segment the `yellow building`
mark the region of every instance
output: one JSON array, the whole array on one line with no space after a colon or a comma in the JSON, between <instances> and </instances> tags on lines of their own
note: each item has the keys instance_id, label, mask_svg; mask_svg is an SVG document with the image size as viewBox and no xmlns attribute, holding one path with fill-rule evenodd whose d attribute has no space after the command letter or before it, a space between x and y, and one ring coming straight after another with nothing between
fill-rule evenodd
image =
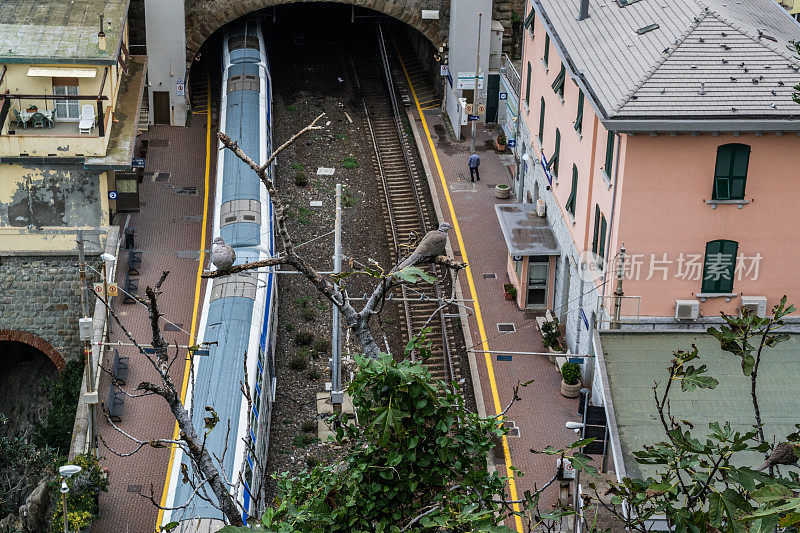
<instances>
[{"instance_id":1,"label":"yellow building","mask_svg":"<svg viewBox=\"0 0 800 533\"><path fill-rule=\"evenodd\" d=\"M129 0L84 0L74 3L61 0L18 0L14 2L0 2L0 249L18 254L57 253L75 250L75 230L82 228L99 235L109 226L112 213L116 210L115 172L130 170L146 73L146 57L130 55L128 48L127 15Z\"/></svg>"}]
</instances>

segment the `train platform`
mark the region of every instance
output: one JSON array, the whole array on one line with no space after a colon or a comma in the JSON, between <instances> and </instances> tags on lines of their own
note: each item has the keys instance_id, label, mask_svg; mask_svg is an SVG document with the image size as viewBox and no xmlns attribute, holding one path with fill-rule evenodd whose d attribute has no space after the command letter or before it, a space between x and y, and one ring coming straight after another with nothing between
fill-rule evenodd
<instances>
[{"instance_id":1,"label":"train platform","mask_svg":"<svg viewBox=\"0 0 800 533\"><path fill-rule=\"evenodd\" d=\"M194 344L188 332L193 332L199 319L198 298L205 289L198 271L200 264L197 251L208 247L208 240L203 234L203 227L210 233L211 219L204 224L203 218L212 216L213 210L206 209L205 184L214 177L207 174L207 158L215 156L214 151L207 151L206 115L194 116L190 127L153 126L141 138L150 140L143 182L140 186L141 212L117 215L115 223L134 229L134 247L142 252L138 275L132 275L138 282L138 295L144 297L145 286L154 286L164 270L171 271L162 289L159 305L166 321L162 320L162 331L167 342L184 346ZM109 490L100 494L100 516L92 525L92 533L154 531L159 511L149 497L161 503L171 449L145 446L130 457L115 456L101 441L98 446L101 464L108 468ZM125 397L120 421L116 425L131 436L147 441L156 438L173 438L175 420L163 399L157 395L138 398ZM125 326L139 343L149 344L152 339L147 309L139 303L123 303L124 293L113 300L113 308ZM116 347L121 356L129 357L129 371L124 389L136 395L136 386L143 381L159 382L158 374L133 346ZM114 429L102 413L98 413L98 432L101 439L116 451L130 453L138 446ZM178 358L171 370L172 378L179 390L185 380L186 350L180 350ZM126 250L120 249L117 267L116 281L122 290L129 272ZM112 324L111 342L130 342L117 324ZM101 377L99 396L104 402L108 396L110 377L104 373ZM112 368L115 348L106 348L103 367Z\"/></svg>"},{"instance_id":2,"label":"train platform","mask_svg":"<svg viewBox=\"0 0 800 533\"><path fill-rule=\"evenodd\" d=\"M560 393L561 375L546 356L526 355L508 356L507 352L544 352L542 338L533 314L519 309L515 302L504 300L503 285L509 281L507 271L507 249L495 211L495 204L514 203L515 199L501 200L495 198L495 185L502 184L512 185L512 174L493 147L495 132L479 125L476 140L476 152L481 157L480 181L471 183L467 163L470 152L470 141L454 142L438 108L425 108L420 96L427 88L414 87L413 72L406 70L406 82L411 86L414 103L409 110L409 116L426 172L436 203L438 198L440 218L454 226L450 239L455 258L467 262L469 267L459 275L464 299L474 299L469 317L467 345L472 347L479 385L476 389L477 403L489 417L507 408L517 384L534 380L519 392L520 399L503 416L507 426L512 428L496 458L496 467L499 472L514 479L508 484L511 499L521 498L526 490L534 490L548 481L555 474L556 460L553 456L531 454L530 448L540 450L551 444L557 448L577 440L577 435L565 427L566 421L579 420L577 400L564 398ZM547 509L558 498L558 484L552 484L542 495L542 509ZM514 324L513 333L500 332L500 324ZM507 524L522 532L522 524L518 522ZM512 466L525 474L512 476Z\"/></svg>"}]
</instances>

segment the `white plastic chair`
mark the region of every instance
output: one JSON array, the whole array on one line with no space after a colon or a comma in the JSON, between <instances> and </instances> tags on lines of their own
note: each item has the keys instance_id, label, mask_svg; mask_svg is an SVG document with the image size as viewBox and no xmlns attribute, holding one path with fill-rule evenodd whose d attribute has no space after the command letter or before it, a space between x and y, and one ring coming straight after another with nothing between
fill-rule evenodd
<instances>
[{"instance_id":1,"label":"white plastic chair","mask_svg":"<svg viewBox=\"0 0 800 533\"><path fill-rule=\"evenodd\" d=\"M90 104L86 104L82 106L81 110L79 126L79 131L82 135L84 133L91 134L91 130L95 123L95 118L94 107Z\"/></svg>"}]
</instances>

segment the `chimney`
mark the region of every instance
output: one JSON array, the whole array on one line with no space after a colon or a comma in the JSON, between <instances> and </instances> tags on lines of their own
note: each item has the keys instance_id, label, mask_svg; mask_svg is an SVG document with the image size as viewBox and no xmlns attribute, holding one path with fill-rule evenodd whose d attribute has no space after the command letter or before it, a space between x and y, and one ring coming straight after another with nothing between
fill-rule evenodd
<instances>
[{"instance_id":1,"label":"chimney","mask_svg":"<svg viewBox=\"0 0 800 533\"><path fill-rule=\"evenodd\" d=\"M580 0L580 6L579 15L577 20L583 20L589 17L589 0Z\"/></svg>"},{"instance_id":2,"label":"chimney","mask_svg":"<svg viewBox=\"0 0 800 533\"><path fill-rule=\"evenodd\" d=\"M100 18L100 30L98 34L98 45L99 49L105 51L107 48L106 35L103 29L103 16L101 13Z\"/></svg>"}]
</instances>

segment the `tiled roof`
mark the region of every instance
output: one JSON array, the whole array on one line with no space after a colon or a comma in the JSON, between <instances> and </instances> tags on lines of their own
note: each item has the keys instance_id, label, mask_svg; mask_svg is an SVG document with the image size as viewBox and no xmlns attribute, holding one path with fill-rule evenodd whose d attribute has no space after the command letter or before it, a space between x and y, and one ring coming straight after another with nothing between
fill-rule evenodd
<instances>
[{"instance_id":1,"label":"tiled roof","mask_svg":"<svg viewBox=\"0 0 800 533\"><path fill-rule=\"evenodd\" d=\"M116 59L117 49L126 20L129 0L0 0L0 62L45 63L113 63ZM101 14L103 15L107 46L106 50L99 50L98 41Z\"/></svg>"},{"instance_id":2,"label":"tiled roof","mask_svg":"<svg viewBox=\"0 0 800 533\"><path fill-rule=\"evenodd\" d=\"M589 18L577 21L580 0L531 0L555 32L554 39L566 53L573 71L580 75L604 118L621 119L704 119L791 118L796 114L800 117L800 106L792 101L792 87L800 83L800 62L787 48L789 41L800 38L800 27L775 0L640 0L621 8L616 0L590 0ZM644 30L650 25L657 25L656 29Z\"/></svg>"}]
</instances>

